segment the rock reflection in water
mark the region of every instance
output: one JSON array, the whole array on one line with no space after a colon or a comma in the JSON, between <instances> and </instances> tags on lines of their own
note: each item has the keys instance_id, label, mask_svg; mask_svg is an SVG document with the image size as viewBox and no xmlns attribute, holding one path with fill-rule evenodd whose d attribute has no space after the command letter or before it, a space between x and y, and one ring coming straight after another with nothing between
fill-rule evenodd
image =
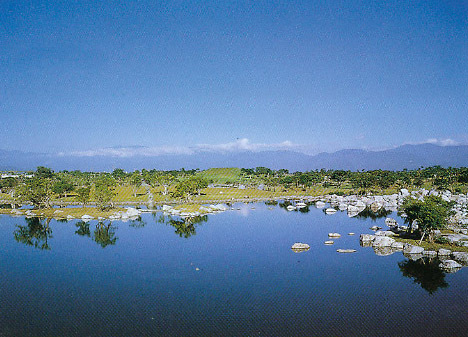
<instances>
[{"instance_id":1,"label":"rock reflection in water","mask_svg":"<svg viewBox=\"0 0 468 337\"><path fill-rule=\"evenodd\" d=\"M385 218L393 212L391 210L387 210L383 208L380 208L377 212L373 212L371 208L367 206L364 210L356 215L355 218L365 219L369 218L373 220L374 221L381 218Z\"/></svg>"},{"instance_id":2,"label":"rock reflection in water","mask_svg":"<svg viewBox=\"0 0 468 337\"><path fill-rule=\"evenodd\" d=\"M16 225L16 229L13 234L16 241L24 244L30 246L43 250L50 250L50 247L48 241L52 236L52 231L49 225L51 219L41 219L37 217L32 218L25 218L27 225L24 226Z\"/></svg>"},{"instance_id":3,"label":"rock reflection in water","mask_svg":"<svg viewBox=\"0 0 468 337\"><path fill-rule=\"evenodd\" d=\"M436 259L422 258L416 260L408 260L402 261L398 263L399 268L403 275L404 276L413 279L413 282L419 285L430 294L432 294L441 288L447 288L448 284L445 280L446 273L439 268L440 261Z\"/></svg>"}]
</instances>

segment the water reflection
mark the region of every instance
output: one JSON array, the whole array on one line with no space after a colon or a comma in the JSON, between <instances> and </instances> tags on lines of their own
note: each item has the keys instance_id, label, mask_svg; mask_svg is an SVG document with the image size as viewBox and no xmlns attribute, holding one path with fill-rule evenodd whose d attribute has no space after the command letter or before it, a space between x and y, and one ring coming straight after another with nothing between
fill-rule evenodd
<instances>
[{"instance_id":1,"label":"water reflection","mask_svg":"<svg viewBox=\"0 0 468 337\"><path fill-rule=\"evenodd\" d=\"M75 232L75 234L82 236L90 237L91 235L91 233L89 227L89 223L87 223L83 221L79 221L74 225L78 228Z\"/></svg>"},{"instance_id":2,"label":"water reflection","mask_svg":"<svg viewBox=\"0 0 468 337\"><path fill-rule=\"evenodd\" d=\"M49 225L51 219L41 219L37 217L31 218L25 218L27 225L24 226L16 225L16 229L13 234L16 241L24 244L30 246L43 250L50 250L50 247L48 241L52 236L52 231Z\"/></svg>"},{"instance_id":3,"label":"water reflection","mask_svg":"<svg viewBox=\"0 0 468 337\"><path fill-rule=\"evenodd\" d=\"M288 200L285 200L285 201L278 203L278 206L288 211L298 212L305 213L309 213L310 211L309 204L306 204L306 206L297 207L294 203ZM288 209L288 206L293 206L297 208L292 209Z\"/></svg>"},{"instance_id":4,"label":"water reflection","mask_svg":"<svg viewBox=\"0 0 468 337\"><path fill-rule=\"evenodd\" d=\"M138 216L137 218L130 221L129 226L135 228L142 228L146 226L146 222L142 220L141 216Z\"/></svg>"},{"instance_id":5,"label":"water reflection","mask_svg":"<svg viewBox=\"0 0 468 337\"><path fill-rule=\"evenodd\" d=\"M190 217L179 220L173 219L171 217L167 223L175 228L175 233L181 237L188 238L196 234L196 224L201 224L199 223L207 222L209 216L206 215L202 216Z\"/></svg>"},{"instance_id":6,"label":"water reflection","mask_svg":"<svg viewBox=\"0 0 468 337\"><path fill-rule=\"evenodd\" d=\"M96 228L93 234L94 234L93 241L94 241L99 244L103 248L107 247L109 245L115 245L117 238L115 234L115 227L113 227L110 221L107 225L103 222L99 222L96 226Z\"/></svg>"},{"instance_id":7,"label":"water reflection","mask_svg":"<svg viewBox=\"0 0 468 337\"><path fill-rule=\"evenodd\" d=\"M418 284L425 290L430 294L432 294L440 288L447 288L448 284L445 280L446 273L438 267L440 261L436 259L421 258L415 261L411 260L407 260L399 262L398 265L400 270L405 277L412 278L414 283Z\"/></svg>"},{"instance_id":8,"label":"water reflection","mask_svg":"<svg viewBox=\"0 0 468 337\"><path fill-rule=\"evenodd\" d=\"M374 221L381 218L385 218L390 215L392 211L381 208L376 212L373 212L370 207L366 207L363 211L358 214L355 218L365 219L369 218L373 220Z\"/></svg>"}]
</instances>

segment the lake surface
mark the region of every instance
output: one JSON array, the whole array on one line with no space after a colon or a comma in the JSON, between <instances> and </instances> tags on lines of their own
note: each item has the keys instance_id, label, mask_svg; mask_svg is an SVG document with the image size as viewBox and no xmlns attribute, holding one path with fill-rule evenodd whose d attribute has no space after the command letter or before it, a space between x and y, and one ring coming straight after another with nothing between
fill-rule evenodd
<instances>
[{"instance_id":1,"label":"lake surface","mask_svg":"<svg viewBox=\"0 0 468 337\"><path fill-rule=\"evenodd\" d=\"M377 256L371 248L359 247L359 233L371 233L369 227L376 225L384 227L384 218L348 218L345 212L327 216L322 210L311 207L309 212L288 212L281 207L256 204L234 204L235 210L209 215L192 226L187 226L175 218L171 220L161 214L143 214L140 221L117 221L100 225L95 221L84 223L78 220L63 222L0 216L0 336L182 336L291 336L295 335L354 336L464 336L468 335L468 267L454 274L441 273L429 263L410 262L400 253L383 257ZM290 248L294 242L309 243L310 251L295 254ZM332 246L324 246L330 231L343 234ZM337 248L352 248L358 251L352 254L338 254Z\"/></svg>"}]
</instances>

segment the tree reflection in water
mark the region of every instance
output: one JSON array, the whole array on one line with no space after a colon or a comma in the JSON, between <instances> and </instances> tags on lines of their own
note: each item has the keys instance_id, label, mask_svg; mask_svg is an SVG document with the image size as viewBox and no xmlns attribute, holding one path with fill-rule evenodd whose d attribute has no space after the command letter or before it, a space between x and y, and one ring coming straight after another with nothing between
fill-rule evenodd
<instances>
[{"instance_id":1,"label":"tree reflection in water","mask_svg":"<svg viewBox=\"0 0 468 337\"><path fill-rule=\"evenodd\" d=\"M412 278L414 283L418 284L425 290L430 294L432 294L440 288L447 288L448 284L445 280L445 272L439 269L438 265L440 261L436 259L421 258L421 259L415 261L411 260L407 260L399 262L398 265L400 270L405 277Z\"/></svg>"},{"instance_id":2,"label":"tree reflection in water","mask_svg":"<svg viewBox=\"0 0 468 337\"><path fill-rule=\"evenodd\" d=\"M188 217L181 220L177 220L170 218L169 219L168 223L176 229L175 232L177 234L181 237L188 238L196 234L196 224L199 224L208 220L208 215L203 215L205 216Z\"/></svg>"},{"instance_id":3,"label":"tree reflection in water","mask_svg":"<svg viewBox=\"0 0 468 337\"><path fill-rule=\"evenodd\" d=\"M105 222L99 222L96 226L96 228L93 234L94 234L93 241L94 241L99 244L103 248L104 248L109 245L115 245L117 238L115 235L115 230L110 221L107 225L103 223Z\"/></svg>"},{"instance_id":4,"label":"tree reflection in water","mask_svg":"<svg viewBox=\"0 0 468 337\"><path fill-rule=\"evenodd\" d=\"M37 217L31 218L25 218L27 225L23 226L17 225L16 229L13 233L16 241L24 244L30 246L43 250L51 250L47 239L52 238L52 231L49 225L51 219L46 219L41 221L41 219Z\"/></svg>"},{"instance_id":5,"label":"tree reflection in water","mask_svg":"<svg viewBox=\"0 0 468 337\"><path fill-rule=\"evenodd\" d=\"M141 216L139 216L135 219L130 221L130 222L129 226L135 228L143 228L146 224L146 222L142 220Z\"/></svg>"},{"instance_id":6,"label":"tree reflection in water","mask_svg":"<svg viewBox=\"0 0 468 337\"><path fill-rule=\"evenodd\" d=\"M79 221L74 225L78 228L75 232L75 234L82 236L90 237L91 235L90 229L89 228L89 224L83 221Z\"/></svg>"}]
</instances>

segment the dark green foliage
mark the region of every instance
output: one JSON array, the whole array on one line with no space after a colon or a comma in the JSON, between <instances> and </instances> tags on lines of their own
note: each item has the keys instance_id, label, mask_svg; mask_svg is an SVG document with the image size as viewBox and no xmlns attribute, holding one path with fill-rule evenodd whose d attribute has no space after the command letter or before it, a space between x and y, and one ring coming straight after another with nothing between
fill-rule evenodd
<instances>
[{"instance_id":1,"label":"dark green foliage","mask_svg":"<svg viewBox=\"0 0 468 337\"><path fill-rule=\"evenodd\" d=\"M54 173L50 168L42 167L44 166L39 166L36 171L35 173L35 177L40 178L46 178L50 179L53 178Z\"/></svg>"},{"instance_id":2,"label":"dark green foliage","mask_svg":"<svg viewBox=\"0 0 468 337\"><path fill-rule=\"evenodd\" d=\"M418 229L421 234L429 234L429 241L432 241L432 230L444 228L448 222L448 218L454 213L451 210L453 204L452 202L448 202L437 196L432 195L427 197L423 201L416 199L410 197L406 198L400 209L399 214L406 213L405 223L411 225L415 220L418 225Z\"/></svg>"},{"instance_id":3,"label":"dark green foliage","mask_svg":"<svg viewBox=\"0 0 468 337\"><path fill-rule=\"evenodd\" d=\"M39 208L49 208L51 207L50 203L52 194L52 183L51 179L34 177L35 178L28 179L24 184L20 186L17 193L19 200L25 202L30 202L34 207Z\"/></svg>"},{"instance_id":4,"label":"dark green foliage","mask_svg":"<svg viewBox=\"0 0 468 337\"><path fill-rule=\"evenodd\" d=\"M89 202L90 198L90 187L81 187L76 190L77 195L76 197L77 201L81 203L83 206L83 207Z\"/></svg>"}]
</instances>

